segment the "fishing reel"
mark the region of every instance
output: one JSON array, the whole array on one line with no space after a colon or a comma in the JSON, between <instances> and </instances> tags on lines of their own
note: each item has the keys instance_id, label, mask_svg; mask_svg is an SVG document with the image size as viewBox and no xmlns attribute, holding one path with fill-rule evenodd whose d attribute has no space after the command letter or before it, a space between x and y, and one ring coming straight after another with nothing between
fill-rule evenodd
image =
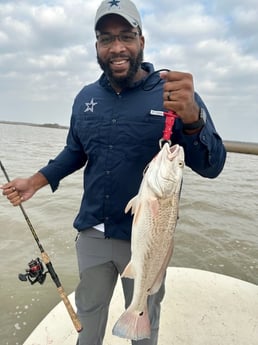
<instances>
[{"instance_id":1,"label":"fishing reel","mask_svg":"<svg viewBox=\"0 0 258 345\"><path fill-rule=\"evenodd\" d=\"M38 258L34 260L31 260L28 264L29 267L26 269L26 273L24 274L19 274L18 276L19 280L23 281L27 281L28 280L31 284L32 285L38 282L39 283L42 285L44 282L46 278L46 273L47 275L48 271L44 272L44 267L40 259Z\"/></svg>"}]
</instances>

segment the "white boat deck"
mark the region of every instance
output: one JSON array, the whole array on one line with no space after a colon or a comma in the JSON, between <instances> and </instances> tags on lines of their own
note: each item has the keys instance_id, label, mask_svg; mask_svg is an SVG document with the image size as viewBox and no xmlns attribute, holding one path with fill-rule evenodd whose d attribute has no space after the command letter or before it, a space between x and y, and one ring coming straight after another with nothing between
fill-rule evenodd
<instances>
[{"instance_id":1,"label":"white boat deck","mask_svg":"<svg viewBox=\"0 0 258 345\"><path fill-rule=\"evenodd\" d=\"M233 278L210 272L186 268L174 268L170 267L167 274L166 285L166 295L162 304L159 345L258 345L258 286ZM23 345L76 345L77 334L62 302L60 302L42 321ZM104 345L120 345L131 344L130 340L121 339L112 335L112 328L123 310L123 303L121 286L118 282L112 301ZM74 306L74 293L68 296Z\"/></svg>"}]
</instances>

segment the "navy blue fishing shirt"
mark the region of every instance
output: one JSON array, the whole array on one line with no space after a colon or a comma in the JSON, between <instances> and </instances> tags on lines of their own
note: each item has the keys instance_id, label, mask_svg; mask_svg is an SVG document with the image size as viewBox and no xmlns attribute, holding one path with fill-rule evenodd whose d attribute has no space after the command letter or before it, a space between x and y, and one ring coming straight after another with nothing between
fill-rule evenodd
<instances>
[{"instance_id":1,"label":"navy blue fishing shirt","mask_svg":"<svg viewBox=\"0 0 258 345\"><path fill-rule=\"evenodd\" d=\"M129 200L137 194L142 178L144 169L159 150L159 141L163 134L165 118L160 116L151 115L151 111L166 111L163 107L163 81L149 91L144 91L142 87L143 80L117 94L111 87L106 77L102 75L99 80L83 88L76 97L73 105L70 126L66 144L62 152L45 167L39 170L47 179L53 191L57 189L61 179L84 166L84 192L79 212L74 222L74 226L79 232L101 223L105 223L105 236L115 238L129 240L131 236L132 215L123 213ZM187 135L183 133L181 120L177 118L173 129L172 144L177 143L184 147L186 165L199 174L205 177L214 178L221 172L225 161L225 149L220 138L215 129L207 109L198 94L195 94L197 103L206 109L207 115L207 121L200 133L193 135ZM153 66L149 63L145 63L141 66L150 73L154 71Z\"/></svg>"}]
</instances>

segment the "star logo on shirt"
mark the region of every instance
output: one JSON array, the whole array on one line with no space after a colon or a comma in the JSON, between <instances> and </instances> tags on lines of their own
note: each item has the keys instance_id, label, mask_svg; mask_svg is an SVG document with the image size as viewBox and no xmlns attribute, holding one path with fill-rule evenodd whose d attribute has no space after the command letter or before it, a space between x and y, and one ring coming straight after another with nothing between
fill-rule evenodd
<instances>
[{"instance_id":1,"label":"star logo on shirt","mask_svg":"<svg viewBox=\"0 0 258 345\"><path fill-rule=\"evenodd\" d=\"M112 0L108 2L110 4L110 8L114 6L119 7L120 0Z\"/></svg>"},{"instance_id":2,"label":"star logo on shirt","mask_svg":"<svg viewBox=\"0 0 258 345\"><path fill-rule=\"evenodd\" d=\"M90 102L85 103L86 107L85 111L83 112L92 112L93 114L94 110L95 105L99 104L96 102L95 103L93 97Z\"/></svg>"}]
</instances>

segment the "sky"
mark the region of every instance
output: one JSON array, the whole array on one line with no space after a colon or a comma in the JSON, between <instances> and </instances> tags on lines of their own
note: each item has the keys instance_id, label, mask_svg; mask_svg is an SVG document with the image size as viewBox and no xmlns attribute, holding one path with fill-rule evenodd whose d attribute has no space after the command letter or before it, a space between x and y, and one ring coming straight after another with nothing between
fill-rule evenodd
<instances>
[{"instance_id":1,"label":"sky","mask_svg":"<svg viewBox=\"0 0 258 345\"><path fill-rule=\"evenodd\" d=\"M188 72L193 75L195 88L207 106L217 130L224 140L258 142L258 0L199 0L195 1L191 0L137 0L137 6L142 16L143 32L146 41L144 60L154 63L155 69L166 68L177 71ZM94 25L95 12L101 1L73 0L0 0L0 120L40 123L56 123L69 126L72 104L76 95L82 87L98 79L101 72L96 60Z\"/></svg>"}]
</instances>

